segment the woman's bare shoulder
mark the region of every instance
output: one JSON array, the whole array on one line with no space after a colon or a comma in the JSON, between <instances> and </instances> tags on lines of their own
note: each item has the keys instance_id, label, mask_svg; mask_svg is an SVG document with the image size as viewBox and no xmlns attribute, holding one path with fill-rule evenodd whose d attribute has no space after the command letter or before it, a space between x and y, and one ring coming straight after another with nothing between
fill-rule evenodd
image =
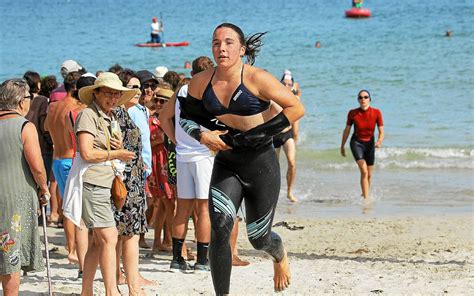
<instances>
[{"instance_id":1,"label":"woman's bare shoulder","mask_svg":"<svg viewBox=\"0 0 474 296\"><path fill-rule=\"evenodd\" d=\"M191 82L197 82L201 83L201 82L210 80L211 77L214 72L214 68L211 68L207 69L194 75L193 76Z\"/></svg>"},{"instance_id":2,"label":"woman's bare shoulder","mask_svg":"<svg viewBox=\"0 0 474 296\"><path fill-rule=\"evenodd\" d=\"M272 80L276 79L271 73L264 69L248 65L245 65L246 69L246 78L252 83L260 83L269 79Z\"/></svg>"},{"instance_id":3,"label":"woman's bare shoulder","mask_svg":"<svg viewBox=\"0 0 474 296\"><path fill-rule=\"evenodd\" d=\"M214 68L210 68L194 75L191 80L189 84L189 88L188 91L190 95L196 98L202 98L202 95L211 78L211 77L214 72Z\"/></svg>"},{"instance_id":4,"label":"woman's bare shoulder","mask_svg":"<svg viewBox=\"0 0 474 296\"><path fill-rule=\"evenodd\" d=\"M35 126L32 122L28 121L25 121L21 131L21 136L24 143L26 141L24 140L32 139L36 137L37 137L37 131Z\"/></svg>"}]
</instances>

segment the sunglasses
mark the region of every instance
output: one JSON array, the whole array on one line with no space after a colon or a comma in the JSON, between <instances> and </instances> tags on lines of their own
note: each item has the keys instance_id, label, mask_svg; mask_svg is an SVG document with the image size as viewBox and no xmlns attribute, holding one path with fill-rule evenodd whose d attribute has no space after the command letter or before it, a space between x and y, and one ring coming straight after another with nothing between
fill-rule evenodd
<instances>
[{"instance_id":1,"label":"sunglasses","mask_svg":"<svg viewBox=\"0 0 474 296\"><path fill-rule=\"evenodd\" d=\"M364 99L368 99L371 97L367 96L359 96L358 99L360 100Z\"/></svg>"},{"instance_id":2,"label":"sunglasses","mask_svg":"<svg viewBox=\"0 0 474 296\"><path fill-rule=\"evenodd\" d=\"M155 97L154 102L155 100L155 104L156 103L164 104L169 101L166 99L159 98Z\"/></svg>"},{"instance_id":3,"label":"sunglasses","mask_svg":"<svg viewBox=\"0 0 474 296\"><path fill-rule=\"evenodd\" d=\"M32 99L32 95L30 93L28 96L24 96L23 99L26 99L31 100Z\"/></svg>"},{"instance_id":4,"label":"sunglasses","mask_svg":"<svg viewBox=\"0 0 474 296\"><path fill-rule=\"evenodd\" d=\"M156 89L158 85L154 83L146 83L144 84L143 85L143 89L152 88L150 89L154 90Z\"/></svg>"},{"instance_id":5,"label":"sunglasses","mask_svg":"<svg viewBox=\"0 0 474 296\"><path fill-rule=\"evenodd\" d=\"M126 87L130 89L140 89L140 86L138 85L127 85Z\"/></svg>"}]
</instances>

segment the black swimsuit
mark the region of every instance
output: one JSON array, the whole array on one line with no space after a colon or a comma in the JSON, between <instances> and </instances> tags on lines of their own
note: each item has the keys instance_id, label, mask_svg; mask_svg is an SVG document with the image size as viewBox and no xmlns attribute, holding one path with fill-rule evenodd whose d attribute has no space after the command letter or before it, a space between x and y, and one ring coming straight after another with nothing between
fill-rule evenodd
<instances>
[{"instance_id":1,"label":"black swimsuit","mask_svg":"<svg viewBox=\"0 0 474 296\"><path fill-rule=\"evenodd\" d=\"M212 82L215 72L213 73L209 82L203 94L203 102L204 106L208 111L216 116L227 114L244 115L242 116L254 115L262 112L268 109L270 102L261 99L251 93L245 86L243 82L243 73L244 67L242 67L241 76L241 83L233 93L231 99L227 108L220 102L215 93L212 86Z\"/></svg>"}]
</instances>

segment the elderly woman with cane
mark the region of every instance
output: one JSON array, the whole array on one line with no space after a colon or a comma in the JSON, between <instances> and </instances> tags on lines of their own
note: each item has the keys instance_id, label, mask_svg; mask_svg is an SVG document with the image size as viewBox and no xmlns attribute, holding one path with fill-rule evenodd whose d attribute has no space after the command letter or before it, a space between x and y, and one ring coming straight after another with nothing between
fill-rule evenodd
<instances>
[{"instance_id":1,"label":"elderly woman with cane","mask_svg":"<svg viewBox=\"0 0 474 296\"><path fill-rule=\"evenodd\" d=\"M45 268L40 248L37 218L39 205L37 195L41 196L39 202L43 205L47 203L46 196L50 195L48 189L47 180L36 129L34 125L24 118L30 107L31 96L29 92L29 87L26 81L19 79L11 79L3 82L0 86L0 137L2 141L0 149L0 206L2 214L0 216L0 277L4 295L18 295L20 282L20 269L27 271L39 271Z\"/></svg>"}]
</instances>

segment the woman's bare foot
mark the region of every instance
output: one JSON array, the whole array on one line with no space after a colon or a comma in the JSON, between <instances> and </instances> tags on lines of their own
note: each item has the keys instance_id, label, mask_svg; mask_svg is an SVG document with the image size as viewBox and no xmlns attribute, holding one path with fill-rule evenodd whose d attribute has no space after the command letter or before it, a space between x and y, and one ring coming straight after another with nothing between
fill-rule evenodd
<instances>
[{"instance_id":1,"label":"woman's bare foot","mask_svg":"<svg viewBox=\"0 0 474 296\"><path fill-rule=\"evenodd\" d=\"M234 255L232 259L232 266L246 266L250 264L250 262L245 260L240 259L239 257Z\"/></svg>"},{"instance_id":2,"label":"woman's bare foot","mask_svg":"<svg viewBox=\"0 0 474 296\"><path fill-rule=\"evenodd\" d=\"M69 262L69 264L75 264L79 263L79 261L76 253L74 251L73 253L69 253L67 257L67 258Z\"/></svg>"},{"instance_id":3,"label":"woman's bare foot","mask_svg":"<svg viewBox=\"0 0 474 296\"><path fill-rule=\"evenodd\" d=\"M173 247L162 244L159 244L161 245L155 245L152 250L154 253L161 252L171 253L172 252L172 248Z\"/></svg>"},{"instance_id":4,"label":"woman's bare foot","mask_svg":"<svg viewBox=\"0 0 474 296\"><path fill-rule=\"evenodd\" d=\"M285 254L283 258L280 262L275 262L273 263L274 267L274 287L277 292L285 290L290 284L291 279L291 275L289 265L289 263L286 251L285 250Z\"/></svg>"},{"instance_id":5,"label":"woman's bare foot","mask_svg":"<svg viewBox=\"0 0 474 296\"><path fill-rule=\"evenodd\" d=\"M143 241L140 237L139 243L139 247L145 249L149 249L151 248L146 242L144 238Z\"/></svg>"},{"instance_id":6,"label":"woman's bare foot","mask_svg":"<svg viewBox=\"0 0 474 296\"><path fill-rule=\"evenodd\" d=\"M149 286L156 285L157 283L153 281L149 280L145 278L140 274L139 273L140 278L139 280L140 286ZM145 293L144 295L146 295Z\"/></svg>"},{"instance_id":7,"label":"woman's bare foot","mask_svg":"<svg viewBox=\"0 0 474 296\"><path fill-rule=\"evenodd\" d=\"M139 277L139 282L140 286L151 286L157 284L153 281L149 280L145 278L140 274L139 273L140 279ZM127 281L126 276L122 273L121 273L117 281L118 283L118 285L123 285L127 284Z\"/></svg>"},{"instance_id":8,"label":"woman's bare foot","mask_svg":"<svg viewBox=\"0 0 474 296\"><path fill-rule=\"evenodd\" d=\"M290 202L296 202L298 201L296 197L290 192L287 193L287 198L288 198Z\"/></svg>"},{"instance_id":9,"label":"woman's bare foot","mask_svg":"<svg viewBox=\"0 0 474 296\"><path fill-rule=\"evenodd\" d=\"M191 261L196 260L196 255L192 252L190 248L183 248L183 257L186 258L187 258L188 261ZM184 251L185 249L186 251L185 253Z\"/></svg>"},{"instance_id":10,"label":"woman's bare foot","mask_svg":"<svg viewBox=\"0 0 474 296\"><path fill-rule=\"evenodd\" d=\"M60 221L60 216L56 214L55 216L55 214L51 214L49 217L50 222L51 221L58 222Z\"/></svg>"},{"instance_id":11,"label":"woman's bare foot","mask_svg":"<svg viewBox=\"0 0 474 296\"><path fill-rule=\"evenodd\" d=\"M119 277L118 275L117 284L119 285L123 285L127 284L127 280L125 276L121 271Z\"/></svg>"}]
</instances>

